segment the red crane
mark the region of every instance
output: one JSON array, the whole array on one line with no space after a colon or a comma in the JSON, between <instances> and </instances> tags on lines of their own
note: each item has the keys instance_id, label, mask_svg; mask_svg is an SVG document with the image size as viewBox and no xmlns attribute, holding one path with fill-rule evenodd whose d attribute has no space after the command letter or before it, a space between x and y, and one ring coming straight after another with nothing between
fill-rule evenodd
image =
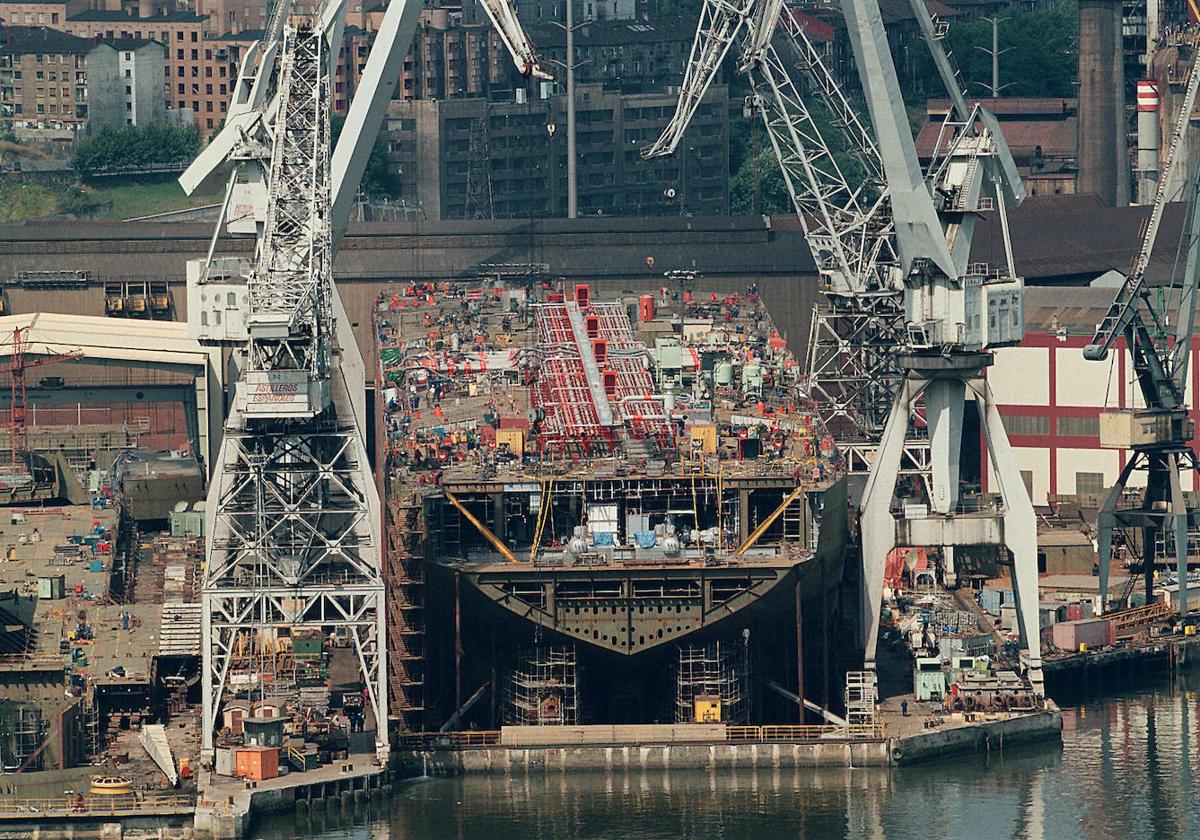
<instances>
[{"instance_id":1,"label":"red crane","mask_svg":"<svg viewBox=\"0 0 1200 840\"><path fill-rule=\"evenodd\" d=\"M13 330L11 360L7 365L0 365L0 372L11 373L10 432L11 461L14 466L27 467L26 458L28 447L26 384L26 369L53 363L81 358L83 354L79 351L73 351L40 355L35 359L27 360L25 355L28 342L29 327L18 327Z\"/></svg>"}]
</instances>

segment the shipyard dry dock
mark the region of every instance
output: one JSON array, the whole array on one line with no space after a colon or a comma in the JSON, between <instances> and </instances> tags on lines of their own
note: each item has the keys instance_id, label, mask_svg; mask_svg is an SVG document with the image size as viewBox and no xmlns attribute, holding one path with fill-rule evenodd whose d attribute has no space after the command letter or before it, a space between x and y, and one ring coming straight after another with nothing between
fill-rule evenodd
<instances>
[{"instance_id":1,"label":"shipyard dry dock","mask_svg":"<svg viewBox=\"0 0 1200 840\"><path fill-rule=\"evenodd\" d=\"M611 301L593 301L585 284L566 290L514 276L483 287L411 286L381 295L377 308L382 414L379 433L389 520L389 673L393 715L404 733L546 725L796 721L797 670L826 698L839 636L847 503L834 442L798 396L799 367L755 294L693 300L685 287Z\"/></svg>"}]
</instances>

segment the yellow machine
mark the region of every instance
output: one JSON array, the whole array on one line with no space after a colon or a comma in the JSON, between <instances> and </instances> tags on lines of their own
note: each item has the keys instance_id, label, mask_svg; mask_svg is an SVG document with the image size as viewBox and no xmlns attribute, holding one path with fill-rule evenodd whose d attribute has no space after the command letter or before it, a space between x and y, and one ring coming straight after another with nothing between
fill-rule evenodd
<instances>
[{"instance_id":1,"label":"yellow machine","mask_svg":"<svg viewBox=\"0 0 1200 840\"><path fill-rule=\"evenodd\" d=\"M694 722L701 723L719 723L722 718L722 707L719 695L704 694L693 697Z\"/></svg>"}]
</instances>

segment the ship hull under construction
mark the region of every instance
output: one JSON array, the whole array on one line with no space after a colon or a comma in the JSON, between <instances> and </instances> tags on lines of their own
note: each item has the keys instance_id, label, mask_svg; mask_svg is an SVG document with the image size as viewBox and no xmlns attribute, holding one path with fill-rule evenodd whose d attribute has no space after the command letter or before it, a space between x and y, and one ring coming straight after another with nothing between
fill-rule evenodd
<instances>
[{"instance_id":1,"label":"ship hull under construction","mask_svg":"<svg viewBox=\"0 0 1200 840\"><path fill-rule=\"evenodd\" d=\"M432 294L382 298L377 326L383 345L384 412L389 500L389 640L395 720L402 731L544 725L717 721L803 721L799 697L834 705L847 616L853 613L844 561L849 530L846 482L837 468L832 440L793 397L796 367L758 302L716 302L701 325L665 340L642 335L655 324L644 297L633 307L589 301L583 286L575 294L534 304L525 290L510 309L510 290L458 295L448 308ZM484 338L484 352L462 350L461 334L481 333L485 325L507 335ZM754 318L731 324L729 309ZM534 335L517 345L521 324ZM442 315L403 311L431 306Z\"/></svg>"}]
</instances>

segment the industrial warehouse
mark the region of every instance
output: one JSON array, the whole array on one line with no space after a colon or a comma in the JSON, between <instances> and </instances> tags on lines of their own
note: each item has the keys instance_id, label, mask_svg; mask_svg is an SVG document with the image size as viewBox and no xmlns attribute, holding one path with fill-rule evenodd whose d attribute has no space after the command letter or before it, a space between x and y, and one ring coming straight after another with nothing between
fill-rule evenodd
<instances>
[{"instance_id":1,"label":"industrial warehouse","mask_svg":"<svg viewBox=\"0 0 1200 840\"><path fill-rule=\"evenodd\" d=\"M271 3L206 145L171 172L187 196L218 194L219 203L128 221L0 225L0 835L227 839L389 829L419 810L464 836L486 824L470 794L496 784L504 801L538 801L537 787L602 784L621 806L702 777L703 799L759 784L805 796L951 773L1022 774L1026 763L1087 765L1088 713L1105 693L1175 691L1169 727L1190 733L1188 671L1200 651L1200 477L1196 457L1200 162L1193 123L1200 86L1195 29L1163 29L1138 91L1137 205L1132 205L1121 99L1120 9L1100 0L1078 3L1080 97L1059 107L967 98L947 45L948 7L912 0L902 13L945 93L915 137L896 56L894 4L842 0L834 29L783 3L705 4L672 110L654 136L629 137L628 163L696 153L687 135L712 82L736 78L793 213L704 218L578 218L574 20L568 3L564 67L541 60L509 0L482 2L500 48L534 92L566 71L567 220L372 221L361 187L422 14L414 0L386 3L337 124L345 5L305 7ZM1044 194L1066 176L1036 164L1021 119L1060 124L1079 124L1077 195ZM1021 825L1046 824L1039 797L1021 795ZM480 172L466 160L468 207L484 205ZM864 834L883 837L893 815L865 810Z\"/></svg>"}]
</instances>

